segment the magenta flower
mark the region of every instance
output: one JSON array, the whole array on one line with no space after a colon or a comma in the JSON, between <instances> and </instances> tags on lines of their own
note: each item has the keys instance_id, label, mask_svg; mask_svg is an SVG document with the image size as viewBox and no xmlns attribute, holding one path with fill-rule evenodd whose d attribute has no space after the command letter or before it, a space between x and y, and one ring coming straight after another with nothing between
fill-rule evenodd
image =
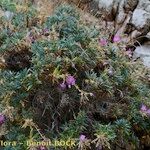
<instances>
[{"instance_id":1,"label":"magenta flower","mask_svg":"<svg viewBox=\"0 0 150 150\"><path fill-rule=\"evenodd\" d=\"M66 84L64 82L59 85L59 86L61 90L65 90L66 88Z\"/></svg>"},{"instance_id":2,"label":"magenta flower","mask_svg":"<svg viewBox=\"0 0 150 150\"><path fill-rule=\"evenodd\" d=\"M5 116L2 114L0 114L0 125L2 125L5 121Z\"/></svg>"},{"instance_id":3,"label":"magenta flower","mask_svg":"<svg viewBox=\"0 0 150 150\"><path fill-rule=\"evenodd\" d=\"M105 39L100 39L99 42L101 46L106 46L107 44L107 40Z\"/></svg>"},{"instance_id":4,"label":"magenta flower","mask_svg":"<svg viewBox=\"0 0 150 150\"><path fill-rule=\"evenodd\" d=\"M149 108L146 112L146 114L150 116L150 110Z\"/></svg>"},{"instance_id":5,"label":"magenta flower","mask_svg":"<svg viewBox=\"0 0 150 150\"><path fill-rule=\"evenodd\" d=\"M113 38L113 42L117 42L116 43L121 41L121 37L119 35L115 35Z\"/></svg>"},{"instance_id":6,"label":"magenta flower","mask_svg":"<svg viewBox=\"0 0 150 150\"><path fill-rule=\"evenodd\" d=\"M80 142L81 142L85 141L86 137L85 135L80 135L80 139L79 137Z\"/></svg>"},{"instance_id":7,"label":"magenta flower","mask_svg":"<svg viewBox=\"0 0 150 150\"><path fill-rule=\"evenodd\" d=\"M141 112L145 113L145 114L150 116L150 109L146 107L148 106L145 105L143 103L140 109Z\"/></svg>"},{"instance_id":8,"label":"magenta flower","mask_svg":"<svg viewBox=\"0 0 150 150\"><path fill-rule=\"evenodd\" d=\"M70 89L72 85L75 85L76 80L73 76L69 75L70 76L67 76L66 80L66 84L67 84Z\"/></svg>"},{"instance_id":9,"label":"magenta flower","mask_svg":"<svg viewBox=\"0 0 150 150\"><path fill-rule=\"evenodd\" d=\"M143 112L147 111L147 109L146 105L142 104L141 108L139 109Z\"/></svg>"}]
</instances>

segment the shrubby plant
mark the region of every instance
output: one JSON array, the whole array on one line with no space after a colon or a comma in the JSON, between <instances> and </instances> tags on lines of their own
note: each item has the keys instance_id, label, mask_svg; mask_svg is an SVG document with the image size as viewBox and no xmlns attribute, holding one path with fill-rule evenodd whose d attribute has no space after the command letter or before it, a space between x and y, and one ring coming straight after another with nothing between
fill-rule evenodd
<instances>
[{"instance_id":1,"label":"shrubby plant","mask_svg":"<svg viewBox=\"0 0 150 150\"><path fill-rule=\"evenodd\" d=\"M55 10L54 14L41 21L38 15L38 11L31 4L22 5L14 1L7 3L3 0L0 5L3 12L8 11L13 14L10 21L6 19L5 15L1 17L0 38L1 67L0 72L0 85L1 113L0 117L1 135L1 139L8 141L17 141L25 144L19 144L15 147L7 146L3 149L33 149L32 145L28 147L24 141L30 140L39 141L44 141L58 139L76 139L76 147L68 147L68 149L130 149L142 149L149 144L145 139L150 136L149 102L150 98L150 86L148 82L149 70L142 65L139 61L133 61L122 47L125 46L120 36L114 36L113 41L104 38L100 31L95 27L86 25L84 21L80 19L80 13L77 8L64 4L60 6ZM34 149L40 149L40 146L34 146ZM12 10L10 6L14 6ZM67 149L62 147L59 149Z\"/></svg>"}]
</instances>

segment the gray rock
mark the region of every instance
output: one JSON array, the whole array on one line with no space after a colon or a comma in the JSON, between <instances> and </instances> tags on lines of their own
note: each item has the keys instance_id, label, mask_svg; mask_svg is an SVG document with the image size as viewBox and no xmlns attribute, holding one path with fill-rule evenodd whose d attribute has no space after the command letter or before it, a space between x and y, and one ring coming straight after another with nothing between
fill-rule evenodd
<instances>
[{"instance_id":1,"label":"gray rock","mask_svg":"<svg viewBox=\"0 0 150 150\"><path fill-rule=\"evenodd\" d=\"M103 18L108 21L113 21L114 19L113 15L114 13L113 12L114 0L99 0L99 5L98 3L99 9L103 14Z\"/></svg>"},{"instance_id":2,"label":"gray rock","mask_svg":"<svg viewBox=\"0 0 150 150\"><path fill-rule=\"evenodd\" d=\"M119 24L123 24L124 20L125 20L126 16L127 15L124 11L125 0L122 0L118 3L116 4L118 4L116 18L116 23Z\"/></svg>"},{"instance_id":3,"label":"gray rock","mask_svg":"<svg viewBox=\"0 0 150 150\"><path fill-rule=\"evenodd\" d=\"M134 11L132 16L131 23L139 30L144 29L142 28L146 27L147 30L147 27L145 26L149 26L150 24L150 13L149 13L143 9L141 8L136 8L138 9L134 9L136 10Z\"/></svg>"},{"instance_id":4,"label":"gray rock","mask_svg":"<svg viewBox=\"0 0 150 150\"><path fill-rule=\"evenodd\" d=\"M134 54L134 58L136 58L140 57L143 62L145 66L150 67L150 45L148 44L146 44L142 46L138 46L135 51Z\"/></svg>"},{"instance_id":5,"label":"gray rock","mask_svg":"<svg viewBox=\"0 0 150 150\"><path fill-rule=\"evenodd\" d=\"M93 1L98 1L99 5L98 5L100 13L102 13L104 20L109 21L114 21L115 23L115 33L120 34L124 34L125 32L127 36L124 41L127 43L130 43L130 41L136 41L137 37L148 37L146 38L150 39L150 0L95 0ZM146 66L150 67L150 44L145 44L147 45L139 46L137 47L135 51L134 56L135 58L140 57L142 60L145 66Z\"/></svg>"},{"instance_id":6,"label":"gray rock","mask_svg":"<svg viewBox=\"0 0 150 150\"><path fill-rule=\"evenodd\" d=\"M133 14L131 20L131 24L135 26L137 30L138 30L143 34L147 34L149 32L150 28L150 1L148 0L140 0L138 4L136 9L133 12Z\"/></svg>"},{"instance_id":7,"label":"gray rock","mask_svg":"<svg viewBox=\"0 0 150 150\"><path fill-rule=\"evenodd\" d=\"M133 12L133 14L129 22L135 29L140 31L142 33L140 34L145 34L149 32L148 30L150 29L150 1L148 0L98 0L94 0L99 2L99 11L101 11L105 20L110 21L114 21L118 24L123 24L124 21L128 13Z\"/></svg>"},{"instance_id":8,"label":"gray rock","mask_svg":"<svg viewBox=\"0 0 150 150\"><path fill-rule=\"evenodd\" d=\"M139 0L125 0L124 3L124 9L125 13L128 13L130 11L135 11L133 10L137 7Z\"/></svg>"}]
</instances>

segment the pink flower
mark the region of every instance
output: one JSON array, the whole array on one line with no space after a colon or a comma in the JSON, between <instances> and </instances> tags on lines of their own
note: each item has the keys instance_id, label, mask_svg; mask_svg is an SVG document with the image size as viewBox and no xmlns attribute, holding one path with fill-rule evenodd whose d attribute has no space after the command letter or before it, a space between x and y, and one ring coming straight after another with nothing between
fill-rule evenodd
<instances>
[{"instance_id":1,"label":"pink flower","mask_svg":"<svg viewBox=\"0 0 150 150\"><path fill-rule=\"evenodd\" d=\"M113 38L113 42L117 42L116 43L121 41L121 37L119 35L115 35Z\"/></svg>"},{"instance_id":2,"label":"pink flower","mask_svg":"<svg viewBox=\"0 0 150 150\"><path fill-rule=\"evenodd\" d=\"M75 85L76 80L73 76L69 75L70 76L67 76L66 80L66 84L67 84L70 89L72 85Z\"/></svg>"},{"instance_id":3,"label":"pink flower","mask_svg":"<svg viewBox=\"0 0 150 150\"><path fill-rule=\"evenodd\" d=\"M2 114L0 114L0 125L2 125L5 121L5 116Z\"/></svg>"},{"instance_id":4,"label":"pink flower","mask_svg":"<svg viewBox=\"0 0 150 150\"><path fill-rule=\"evenodd\" d=\"M85 135L80 135L80 139L79 137L80 141L81 142L85 141L86 137Z\"/></svg>"},{"instance_id":5,"label":"pink flower","mask_svg":"<svg viewBox=\"0 0 150 150\"><path fill-rule=\"evenodd\" d=\"M150 110L149 108L146 112L146 114L150 116Z\"/></svg>"},{"instance_id":6,"label":"pink flower","mask_svg":"<svg viewBox=\"0 0 150 150\"><path fill-rule=\"evenodd\" d=\"M66 84L64 82L59 85L59 86L61 90L65 90L66 88Z\"/></svg>"},{"instance_id":7,"label":"pink flower","mask_svg":"<svg viewBox=\"0 0 150 150\"><path fill-rule=\"evenodd\" d=\"M147 111L147 109L146 105L142 104L141 108L139 109L143 112Z\"/></svg>"},{"instance_id":8,"label":"pink flower","mask_svg":"<svg viewBox=\"0 0 150 150\"><path fill-rule=\"evenodd\" d=\"M148 106L145 105L143 103L140 109L141 112L145 113L145 114L150 116L150 109L146 107Z\"/></svg>"},{"instance_id":9,"label":"pink flower","mask_svg":"<svg viewBox=\"0 0 150 150\"><path fill-rule=\"evenodd\" d=\"M107 40L105 39L100 39L99 42L101 46L106 46L107 44Z\"/></svg>"}]
</instances>

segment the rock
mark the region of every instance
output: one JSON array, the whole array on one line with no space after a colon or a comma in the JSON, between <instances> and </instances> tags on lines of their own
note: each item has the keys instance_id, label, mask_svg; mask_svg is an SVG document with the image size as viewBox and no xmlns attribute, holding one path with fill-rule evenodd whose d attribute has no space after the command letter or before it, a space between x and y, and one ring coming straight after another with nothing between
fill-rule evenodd
<instances>
[{"instance_id":1,"label":"rock","mask_svg":"<svg viewBox=\"0 0 150 150\"><path fill-rule=\"evenodd\" d=\"M140 30L149 23L150 23L150 14L148 14L145 10L140 8L141 9L135 9L135 11L133 13L131 23L139 30Z\"/></svg>"},{"instance_id":2,"label":"rock","mask_svg":"<svg viewBox=\"0 0 150 150\"><path fill-rule=\"evenodd\" d=\"M130 43L131 40L133 43L137 41L137 39L140 39L140 37L145 37L150 40L150 0L95 0L96 2L98 1L99 5L98 3L99 10L102 15L104 20L108 22L113 21L115 22L115 28L114 32L119 35L126 34L125 39L124 37L124 42L129 43ZM146 66L150 67L150 44L146 44L142 46L138 46L135 50L134 54L134 58L136 58L140 57L144 64Z\"/></svg>"},{"instance_id":3,"label":"rock","mask_svg":"<svg viewBox=\"0 0 150 150\"><path fill-rule=\"evenodd\" d=\"M103 12L103 16L105 20L109 21L113 21L114 19L113 13L114 15L113 11L114 1L112 0L106 0L108 1L104 0L99 0L99 5L98 5L101 12Z\"/></svg>"},{"instance_id":4,"label":"rock","mask_svg":"<svg viewBox=\"0 0 150 150\"><path fill-rule=\"evenodd\" d=\"M125 18L124 22L122 22L122 26L120 28L119 23L118 21L118 27L116 27L117 32L116 33L116 34L121 35L125 32L127 25L131 17L131 16L130 12ZM120 22L121 24L121 19Z\"/></svg>"},{"instance_id":5,"label":"rock","mask_svg":"<svg viewBox=\"0 0 150 150\"><path fill-rule=\"evenodd\" d=\"M140 36L146 36L146 35L150 30L150 1L148 0L139 0L139 2L136 8L133 12L132 18L131 18L130 22L133 27L141 33ZM138 36L134 37L135 38Z\"/></svg>"},{"instance_id":6,"label":"rock","mask_svg":"<svg viewBox=\"0 0 150 150\"><path fill-rule=\"evenodd\" d=\"M142 46L138 46L135 50L133 57L135 58L139 58L140 57L143 62L145 66L150 67L150 44L146 44Z\"/></svg>"},{"instance_id":7,"label":"rock","mask_svg":"<svg viewBox=\"0 0 150 150\"><path fill-rule=\"evenodd\" d=\"M147 37L150 41L150 32L148 32L146 36L146 39Z\"/></svg>"},{"instance_id":8,"label":"rock","mask_svg":"<svg viewBox=\"0 0 150 150\"><path fill-rule=\"evenodd\" d=\"M130 11L135 11L133 10L137 7L138 3L139 0L125 0L124 2L124 6L123 6L125 13L128 13Z\"/></svg>"},{"instance_id":9,"label":"rock","mask_svg":"<svg viewBox=\"0 0 150 150\"><path fill-rule=\"evenodd\" d=\"M114 24L112 28L115 28L114 32L116 33L119 29L120 27L122 31L125 31L121 33L123 34L125 33L128 37L129 35L129 39L135 39L140 36L144 36L149 32L150 28L150 0L63 0L67 2L76 4L76 5L85 10L87 10L95 16L106 21L106 24L105 26L108 28L107 24L109 24L107 22L113 22ZM131 14L130 19L128 19L128 15ZM59 1L63 1L61 0L56 0ZM122 28L122 26L126 26ZM129 20L128 21L128 22L125 21ZM37 1L39 0L34 0Z\"/></svg>"},{"instance_id":10,"label":"rock","mask_svg":"<svg viewBox=\"0 0 150 150\"><path fill-rule=\"evenodd\" d=\"M122 0L122 2L121 0L119 4L118 2L118 12L116 16L116 20L115 18L117 24L123 24L124 21L126 17L126 13L124 11L124 6L125 0Z\"/></svg>"},{"instance_id":11,"label":"rock","mask_svg":"<svg viewBox=\"0 0 150 150\"><path fill-rule=\"evenodd\" d=\"M88 11L93 15L97 17L100 17L102 13L99 11L99 5L98 7L99 3L98 0L93 0L95 1L90 2L88 7Z\"/></svg>"},{"instance_id":12,"label":"rock","mask_svg":"<svg viewBox=\"0 0 150 150\"><path fill-rule=\"evenodd\" d=\"M132 31L136 30L140 31L141 35L146 34L149 32L150 26L150 1L148 0L95 0L92 2L98 2L99 11L103 14L103 18L107 21L115 21L117 25L118 24L123 24L123 23L125 20L127 15L132 12L133 13L130 20L129 21L127 25L129 28L128 24L130 24L131 28L130 32L131 35Z\"/></svg>"},{"instance_id":13,"label":"rock","mask_svg":"<svg viewBox=\"0 0 150 150\"><path fill-rule=\"evenodd\" d=\"M103 9L103 8L107 11L111 10L113 6L113 0L106 0L108 1L104 0L99 0L99 8L102 9Z\"/></svg>"}]
</instances>

